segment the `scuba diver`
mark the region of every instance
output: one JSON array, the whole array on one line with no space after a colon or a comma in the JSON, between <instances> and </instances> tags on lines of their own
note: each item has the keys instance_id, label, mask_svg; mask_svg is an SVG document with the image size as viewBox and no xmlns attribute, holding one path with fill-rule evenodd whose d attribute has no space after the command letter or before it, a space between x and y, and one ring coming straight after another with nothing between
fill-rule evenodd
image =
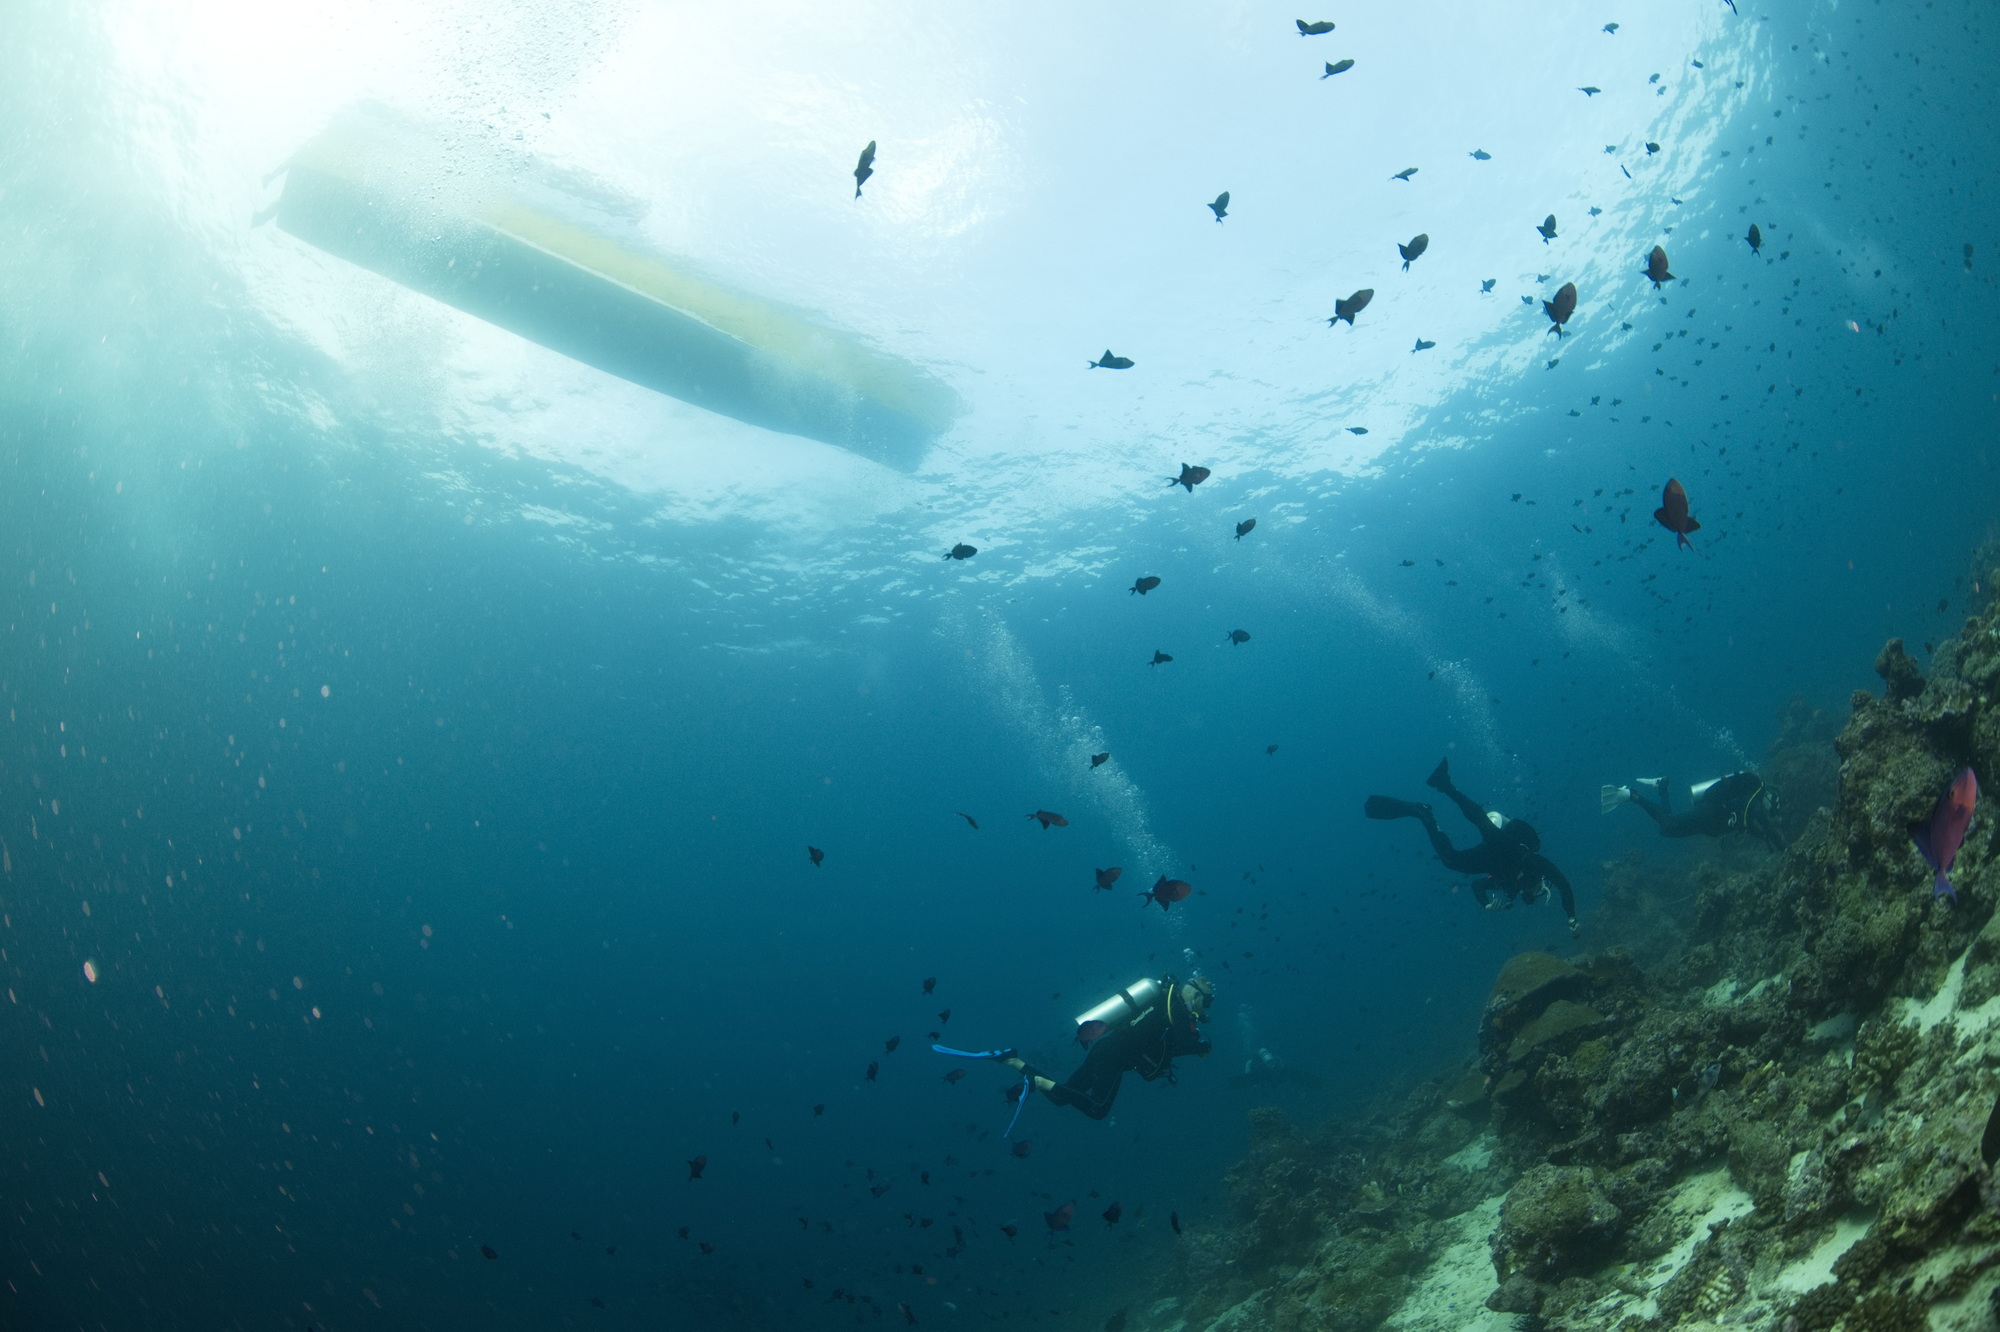
<instances>
[{"instance_id":1,"label":"scuba diver","mask_svg":"<svg viewBox=\"0 0 2000 1332\"><path fill-rule=\"evenodd\" d=\"M1144 1081L1175 1080L1174 1059L1181 1055L1208 1056L1213 1045L1199 1033L1199 1025L1208 1022L1215 988L1209 980L1198 976L1182 983L1170 975L1138 980L1077 1018L1077 1040L1089 1049L1084 1061L1065 1082L1058 1083L1025 1063L1011 1048L975 1054L933 1045L938 1052L960 1057L993 1059L1023 1073L1022 1093L1031 1086L1057 1105L1074 1106L1090 1119L1103 1121L1110 1113L1126 1071L1136 1072Z\"/></svg>"},{"instance_id":2,"label":"scuba diver","mask_svg":"<svg viewBox=\"0 0 2000 1332\"><path fill-rule=\"evenodd\" d=\"M1456 849L1438 826L1430 805L1371 794L1363 809L1368 818L1380 820L1415 818L1423 825L1440 862L1449 870L1482 876L1473 882L1473 892L1482 906L1489 910L1508 910L1517 899L1531 906L1547 898L1551 886L1559 893L1572 936L1579 930L1572 887L1557 866L1540 854L1540 837L1526 821L1506 818L1488 810L1459 791L1451 782L1448 760L1442 760L1425 783L1451 798L1479 834L1479 843L1466 849Z\"/></svg>"},{"instance_id":3,"label":"scuba diver","mask_svg":"<svg viewBox=\"0 0 2000 1332\"><path fill-rule=\"evenodd\" d=\"M1778 806L1777 798L1754 772L1744 770L1692 786L1693 807L1677 813L1672 807L1671 788L1665 778L1637 779L1628 786L1601 786L1601 813L1607 813L1628 802L1644 810L1657 824L1663 837L1710 836L1720 838L1733 833L1756 833L1774 851L1783 851L1784 844L1772 821Z\"/></svg>"}]
</instances>

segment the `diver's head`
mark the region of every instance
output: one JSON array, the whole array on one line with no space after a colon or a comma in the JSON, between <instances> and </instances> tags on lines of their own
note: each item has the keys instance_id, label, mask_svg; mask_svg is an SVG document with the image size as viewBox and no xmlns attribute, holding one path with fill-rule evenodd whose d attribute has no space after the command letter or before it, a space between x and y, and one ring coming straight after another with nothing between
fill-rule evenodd
<instances>
[{"instance_id":1,"label":"diver's head","mask_svg":"<svg viewBox=\"0 0 2000 1332\"><path fill-rule=\"evenodd\" d=\"M1200 1021L1208 1021L1214 993L1213 984L1207 978L1197 976L1180 985L1179 999Z\"/></svg>"},{"instance_id":2,"label":"diver's head","mask_svg":"<svg viewBox=\"0 0 2000 1332\"><path fill-rule=\"evenodd\" d=\"M1541 844L1538 832L1527 821L1520 819L1509 819L1498 829L1502 839L1511 841L1530 852L1538 852Z\"/></svg>"}]
</instances>

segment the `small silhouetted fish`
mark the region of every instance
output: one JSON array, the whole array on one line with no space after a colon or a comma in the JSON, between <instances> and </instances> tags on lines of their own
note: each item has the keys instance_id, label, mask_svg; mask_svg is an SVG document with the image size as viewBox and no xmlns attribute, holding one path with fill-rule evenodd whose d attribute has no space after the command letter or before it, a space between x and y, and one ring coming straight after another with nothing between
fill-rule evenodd
<instances>
[{"instance_id":1,"label":"small silhouetted fish","mask_svg":"<svg viewBox=\"0 0 2000 1332\"><path fill-rule=\"evenodd\" d=\"M943 1080L950 1084L955 1084L966 1076L966 1070L962 1069L953 1069L943 1076Z\"/></svg>"},{"instance_id":2,"label":"small silhouetted fish","mask_svg":"<svg viewBox=\"0 0 2000 1332\"><path fill-rule=\"evenodd\" d=\"M1032 1153L1032 1142L1028 1140L1021 1140L1012 1144L1012 1155L1017 1158L1026 1158Z\"/></svg>"},{"instance_id":3,"label":"small silhouetted fish","mask_svg":"<svg viewBox=\"0 0 2000 1332\"><path fill-rule=\"evenodd\" d=\"M685 1240L690 1236L690 1227L683 1226L678 1229L677 1233L678 1239Z\"/></svg>"},{"instance_id":4,"label":"small silhouetted fish","mask_svg":"<svg viewBox=\"0 0 2000 1332\"><path fill-rule=\"evenodd\" d=\"M1025 817L1039 822L1044 831L1053 826L1068 826L1068 820L1063 816L1055 812L1039 809L1030 813Z\"/></svg>"},{"instance_id":5,"label":"small silhouetted fish","mask_svg":"<svg viewBox=\"0 0 2000 1332\"><path fill-rule=\"evenodd\" d=\"M940 1024L944 1025L948 1024L951 1016L952 1010L948 1008L939 1012L938 1016Z\"/></svg>"},{"instance_id":6,"label":"small silhouetted fish","mask_svg":"<svg viewBox=\"0 0 2000 1332\"><path fill-rule=\"evenodd\" d=\"M1661 150L1661 146L1657 142L1647 141L1644 146L1648 155L1655 155Z\"/></svg>"},{"instance_id":7,"label":"small silhouetted fish","mask_svg":"<svg viewBox=\"0 0 2000 1332\"><path fill-rule=\"evenodd\" d=\"M1214 201L1207 205L1215 215L1215 220L1219 223L1226 217L1231 194L1227 191L1222 191Z\"/></svg>"},{"instance_id":8,"label":"small silhouetted fish","mask_svg":"<svg viewBox=\"0 0 2000 1332\"><path fill-rule=\"evenodd\" d=\"M1267 746L1266 751L1267 755L1274 755L1281 747L1277 744L1272 744Z\"/></svg>"},{"instance_id":9,"label":"small silhouetted fish","mask_svg":"<svg viewBox=\"0 0 2000 1332\"><path fill-rule=\"evenodd\" d=\"M1655 512L1655 520L1677 535L1677 547L1691 548L1686 535L1700 529L1701 525L1690 513L1689 500L1684 488L1677 478L1670 478L1663 489L1662 504Z\"/></svg>"},{"instance_id":10,"label":"small silhouetted fish","mask_svg":"<svg viewBox=\"0 0 2000 1332\"><path fill-rule=\"evenodd\" d=\"M821 849L808 845L808 851L809 857L812 864L817 867L822 864L824 857L824 853Z\"/></svg>"},{"instance_id":11,"label":"small silhouetted fish","mask_svg":"<svg viewBox=\"0 0 2000 1332\"><path fill-rule=\"evenodd\" d=\"M731 1119L732 1127L740 1123L740 1111L731 1110Z\"/></svg>"},{"instance_id":12,"label":"small silhouetted fish","mask_svg":"<svg viewBox=\"0 0 2000 1332\"><path fill-rule=\"evenodd\" d=\"M715 1245L711 1242L698 1242L699 1251L705 1255L712 1255L715 1251Z\"/></svg>"},{"instance_id":13,"label":"small silhouetted fish","mask_svg":"<svg viewBox=\"0 0 2000 1332\"><path fill-rule=\"evenodd\" d=\"M970 815L966 813L955 811L956 816L960 817L966 821L972 830L978 830L979 826L976 820Z\"/></svg>"},{"instance_id":14,"label":"small silhouetted fish","mask_svg":"<svg viewBox=\"0 0 2000 1332\"><path fill-rule=\"evenodd\" d=\"M1171 663L1174 659L1172 656L1156 649L1153 659L1147 664L1155 666L1162 664Z\"/></svg>"},{"instance_id":15,"label":"small silhouetted fish","mask_svg":"<svg viewBox=\"0 0 2000 1332\"><path fill-rule=\"evenodd\" d=\"M871 140L861 153L853 174L856 181L855 198L861 197L861 188L865 181L872 176L877 147L876 142Z\"/></svg>"},{"instance_id":16,"label":"small silhouetted fish","mask_svg":"<svg viewBox=\"0 0 2000 1332\"><path fill-rule=\"evenodd\" d=\"M1111 756L1108 750L1094 755L1090 756L1090 767L1094 769L1102 765L1108 761Z\"/></svg>"},{"instance_id":17,"label":"small silhouetted fish","mask_svg":"<svg viewBox=\"0 0 2000 1332\"><path fill-rule=\"evenodd\" d=\"M689 1168L689 1177L690 1181L701 1179L708 1161L705 1155L700 1155L685 1162Z\"/></svg>"},{"instance_id":18,"label":"small silhouetted fish","mask_svg":"<svg viewBox=\"0 0 2000 1332\"><path fill-rule=\"evenodd\" d=\"M1131 358L1114 355L1108 347L1100 360L1089 363L1090 368L1105 368L1120 370L1132 368L1134 362Z\"/></svg>"},{"instance_id":19,"label":"small silhouetted fish","mask_svg":"<svg viewBox=\"0 0 2000 1332\"><path fill-rule=\"evenodd\" d=\"M1373 289L1362 289L1355 292L1347 298L1336 301L1336 314L1328 320L1330 328L1336 321L1345 320L1353 328L1355 318L1370 302L1374 294Z\"/></svg>"},{"instance_id":20,"label":"small silhouetted fish","mask_svg":"<svg viewBox=\"0 0 2000 1332\"><path fill-rule=\"evenodd\" d=\"M900 1035L890 1037L885 1040L885 1053L893 1053L900 1043Z\"/></svg>"},{"instance_id":21,"label":"small silhouetted fish","mask_svg":"<svg viewBox=\"0 0 2000 1332\"><path fill-rule=\"evenodd\" d=\"M1301 36L1323 35L1335 30L1335 23L1331 21L1318 21L1310 22L1298 18L1295 22Z\"/></svg>"},{"instance_id":22,"label":"small silhouetted fish","mask_svg":"<svg viewBox=\"0 0 2000 1332\"><path fill-rule=\"evenodd\" d=\"M1005 1224L997 1228L1011 1240L1018 1234L1018 1227L1011 1224Z\"/></svg>"},{"instance_id":23,"label":"small silhouetted fish","mask_svg":"<svg viewBox=\"0 0 2000 1332\"><path fill-rule=\"evenodd\" d=\"M1745 239L1754 253L1760 253L1763 239L1759 226L1753 222L1750 226Z\"/></svg>"},{"instance_id":24,"label":"small silhouetted fish","mask_svg":"<svg viewBox=\"0 0 2000 1332\"><path fill-rule=\"evenodd\" d=\"M482 1244L479 1248L480 1253L488 1260L497 1260L498 1256L497 1251L490 1245Z\"/></svg>"},{"instance_id":25,"label":"small silhouetted fish","mask_svg":"<svg viewBox=\"0 0 2000 1332\"><path fill-rule=\"evenodd\" d=\"M872 1196L879 1199L887 1193L893 1186L889 1183L885 1182L876 1184L870 1186L869 1190Z\"/></svg>"},{"instance_id":26,"label":"small silhouetted fish","mask_svg":"<svg viewBox=\"0 0 2000 1332\"><path fill-rule=\"evenodd\" d=\"M1628 180L1632 178L1628 168L1627 168L1622 164L1620 164L1621 171Z\"/></svg>"},{"instance_id":27,"label":"small silhouetted fish","mask_svg":"<svg viewBox=\"0 0 2000 1332\"><path fill-rule=\"evenodd\" d=\"M922 984L922 993L927 996L933 993L938 979L934 977L928 977L923 979Z\"/></svg>"},{"instance_id":28,"label":"small silhouetted fish","mask_svg":"<svg viewBox=\"0 0 2000 1332\"><path fill-rule=\"evenodd\" d=\"M970 558L978 553L977 548L966 543L958 543L943 557L948 560L964 560Z\"/></svg>"},{"instance_id":29,"label":"small silhouetted fish","mask_svg":"<svg viewBox=\"0 0 2000 1332\"><path fill-rule=\"evenodd\" d=\"M904 1316L907 1324L914 1325L918 1321L910 1305L906 1302L899 1302L897 1307L899 1312Z\"/></svg>"},{"instance_id":30,"label":"small silhouetted fish","mask_svg":"<svg viewBox=\"0 0 2000 1332\"><path fill-rule=\"evenodd\" d=\"M1407 183L1420 169L1416 167L1411 167L1393 175L1389 179L1393 181L1402 181Z\"/></svg>"},{"instance_id":31,"label":"small silhouetted fish","mask_svg":"<svg viewBox=\"0 0 2000 1332\"><path fill-rule=\"evenodd\" d=\"M1432 348L1437 344L1433 341L1417 338L1412 349L1412 354Z\"/></svg>"},{"instance_id":32,"label":"small silhouetted fish","mask_svg":"<svg viewBox=\"0 0 2000 1332\"><path fill-rule=\"evenodd\" d=\"M1192 891L1191 885L1184 881L1169 879L1162 874L1151 890L1140 893L1143 907L1145 902L1157 902L1165 912L1170 910L1171 904L1186 899Z\"/></svg>"},{"instance_id":33,"label":"small silhouetted fish","mask_svg":"<svg viewBox=\"0 0 2000 1332\"><path fill-rule=\"evenodd\" d=\"M1468 155L1475 160L1482 161L1491 160L1491 154L1482 149L1475 149Z\"/></svg>"},{"instance_id":34,"label":"small silhouetted fish","mask_svg":"<svg viewBox=\"0 0 2000 1332\"><path fill-rule=\"evenodd\" d=\"M1093 1019L1079 1025L1075 1039L1078 1044L1088 1048L1091 1043L1103 1036L1108 1029L1108 1023L1102 1020Z\"/></svg>"},{"instance_id":35,"label":"small silhouetted fish","mask_svg":"<svg viewBox=\"0 0 2000 1332\"><path fill-rule=\"evenodd\" d=\"M877 1075L879 1071L879 1063L876 1061L872 1061L868 1064L865 1074L865 1080L869 1082L873 1082L877 1080Z\"/></svg>"},{"instance_id":36,"label":"small silhouetted fish","mask_svg":"<svg viewBox=\"0 0 2000 1332\"><path fill-rule=\"evenodd\" d=\"M1595 217L1601 215L1602 209L1594 205L1587 210L1588 216Z\"/></svg>"},{"instance_id":37,"label":"small silhouetted fish","mask_svg":"<svg viewBox=\"0 0 2000 1332\"><path fill-rule=\"evenodd\" d=\"M1128 590L1128 594L1145 595L1161 584L1161 578L1149 575L1138 578L1133 586Z\"/></svg>"},{"instance_id":38,"label":"small silhouetted fish","mask_svg":"<svg viewBox=\"0 0 2000 1332\"><path fill-rule=\"evenodd\" d=\"M1553 300L1543 302L1545 313L1552 323L1552 329L1561 339L1563 327L1574 313L1577 302L1576 285L1572 282L1563 284Z\"/></svg>"},{"instance_id":39,"label":"small silhouetted fish","mask_svg":"<svg viewBox=\"0 0 2000 1332\"><path fill-rule=\"evenodd\" d=\"M1181 1224L1177 1212L1170 1212L1170 1225L1173 1231L1176 1235L1180 1235L1182 1232Z\"/></svg>"},{"instance_id":40,"label":"small silhouetted fish","mask_svg":"<svg viewBox=\"0 0 2000 1332\"><path fill-rule=\"evenodd\" d=\"M1933 897L1948 895L1956 902L1957 895L1948 877L1973 816L1978 794L1978 784L1973 770L1968 767L1961 770L1937 802L1928 820L1913 831L1913 837L1921 854L1934 872Z\"/></svg>"},{"instance_id":41,"label":"small silhouetted fish","mask_svg":"<svg viewBox=\"0 0 2000 1332\"><path fill-rule=\"evenodd\" d=\"M1183 463L1178 477L1168 478L1170 485L1180 485L1191 494L1194 487L1206 481L1211 475L1210 469L1204 466L1191 465Z\"/></svg>"},{"instance_id":42,"label":"small silhouetted fish","mask_svg":"<svg viewBox=\"0 0 2000 1332\"><path fill-rule=\"evenodd\" d=\"M1110 890L1122 874L1122 867L1113 867L1106 869L1095 869L1095 890Z\"/></svg>"},{"instance_id":43,"label":"small silhouetted fish","mask_svg":"<svg viewBox=\"0 0 2000 1332\"><path fill-rule=\"evenodd\" d=\"M1400 562L1400 567L1415 567L1415 561L1409 559L1405 559Z\"/></svg>"},{"instance_id":44,"label":"small silhouetted fish","mask_svg":"<svg viewBox=\"0 0 2000 1332\"><path fill-rule=\"evenodd\" d=\"M1594 96L1603 90L1594 86L1584 86L1577 89L1582 92L1588 97Z\"/></svg>"},{"instance_id":45,"label":"small silhouetted fish","mask_svg":"<svg viewBox=\"0 0 2000 1332\"><path fill-rule=\"evenodd\" d=\"M1669 259L1663 247L1656 245L1648 257L1645 274L1653 283L1656 291L1664 281L1678 280L1669 270Z\"/></svg>"},{"instance_id":46,"label":"small silhouetted fish","mask_svg":"<svg viewBox=\"0 0 2000 1332\"><path fill-rule=\"evenodd\" d=\"M1554 214L1550 214L1536 229L1543 238L1545 245L1557 235L1557 222Z\"/></svg>"},{"instance_id":47,"label":"small silhouetted fish","mask_svg":"<svg viewBox=\"0 0 2000 1332\"><path fill-rule=\"evenodd\" d=\"M1368 428L1364 427L1346 427L1347 431L1352 434L1359 436L1364 436L1369 433Z\"/></svg>"},{"instance_id":48,"label":"small silhouetted fish","mask_svg":"<svg viewBox=\"0 0 2000 1332\"><path fill-rule=\"evenodd\" d=\"M1226 638L1234 645L1240 645L1250 640L1251 636L1248 632L1241 629L1230 630Z\"/></svg>"},{"instance_id":49,"label":"small silhouetted fish","mask_svg":"<svg viewBox=\"0 0 2000 1332\"><path fill-rule=\"evenodd\" d=\"M1704 69L1705 67L1701 61L1697 60L1690 60L1691 66L1697 69ZM1732 4L1732 10L1734 7L1733 0L1726 0L1724 1Z\"/></svg>"},{"instance_id":50,"label":"small silhouetted fish","mask_svg":"<svg viewBox=\"0 0 2000 1332\"><path fill-rule=\"evenodd\" d=\"M1044 1213L1045 1221L1050 1231L1064 1231L1068 1229L1075 1213L1075 1206L1072 1201L1051 1212Z\"/></svg>"},{"instance_id":51,"label":"small silhouetted fish","mask_svg":"<svg viewBox=\"0 0 2000 1332\"><path fill-rule=\"evenodd\" d=\"M1614 34L1618 31L1620 24L1615 22L1605 24L1602 31L1608 34Z\"/></svg>"},{"instance_id":52,"label":"small silhouetted fish","mask_svg":"<svg viewBox=\"0 0 2000 1332\"><path fill-rule=\"evenodd\" d=\"M1481 281L1481 293L1486 294L1491 293L1497 283L1497 279L1486 279Z\"/></svg>"},{"instance_id":53,"label":"small silhouetted fish","mask_svg":"<svg viewBox=\"0 0 2000 1332\"><path fill-rule=\"evenodd\" d=\"M601 1298L594 1296L589 1296L588 1303L593 1307L602 1309L607 1307L605 1303Z\"/></svg>"},{"instance_id":54,"label":"small silhouetted fish","mask_svg":"<svg viewBox=\"0 0 2000 1332\"><path fill-rule=\"evenodd\" d=\"M1114 1200L1104 1211L1101 1215L1108 1226L1115 1226L1122 1215L1122 1205Z\"/></svg>"},{"instance_id":55,"label":"small silhouetted fish","mask_svg":"<svg viewBox=\"0 0 2000 1332\"><path fill-rule=\"evenodd\" d=\"M1408 271L1410 263L1422 255L1427 249L1429 242L1428 233L1420 233L1406 244L1398 244L1398 249L1404 261L1403 270Z\"/></svg>"},{"instance_id":56,"label":"small silhouetted fish","mask_svg":"<svg viewBox=\"0 0 2000 1332\"><path fill-rule=\"evenodd\" d=\"M1249 518L1237 524L1235 528L1235 538L1240 541L1242 537L1255 529L1258 521L1256 518Z\"/></svg>"},{"instance_id":57,"label":"small silhouetted fish","mask_svg":"<svg viewBox=\"0 0 2000 1332\"><path fill-rule=\"evenodd\" d=\"M1322 79L1343 73L1354 67L1355 62L1352 58L1326 63Z\"/></svg>"},{"instance_id":58,"label":"small silhouetted fish","mask_svg":"<svg viewBox=\"0 0 2000 1332\"><path fill-rule=\"evenodd\" d=\"M826 1106L822 1103L817 1103L812 1106L812 1112L815 1117L822 1117Z\"/></svg>"}]
</instances>

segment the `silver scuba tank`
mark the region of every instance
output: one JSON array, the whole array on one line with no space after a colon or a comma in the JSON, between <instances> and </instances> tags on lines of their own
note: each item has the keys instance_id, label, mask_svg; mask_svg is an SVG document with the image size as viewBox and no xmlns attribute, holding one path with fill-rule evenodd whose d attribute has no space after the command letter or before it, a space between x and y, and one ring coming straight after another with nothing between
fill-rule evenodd
<instances>
[{"instance_id":1,"label":"silver scuba tank","mask_svg":"<svg viewBox=\"0 0 2000 1332\"><path fill-rule=\"evenodd\" d=\"M1165 993L1158 979L1147 977L1136 981L1077 1017L1075 1023L1079 1026L1092 1021L1102 1021L1111 1027L1122 1027L1140 1020L1160 1002Z\"/></svg>"}]
</instances>

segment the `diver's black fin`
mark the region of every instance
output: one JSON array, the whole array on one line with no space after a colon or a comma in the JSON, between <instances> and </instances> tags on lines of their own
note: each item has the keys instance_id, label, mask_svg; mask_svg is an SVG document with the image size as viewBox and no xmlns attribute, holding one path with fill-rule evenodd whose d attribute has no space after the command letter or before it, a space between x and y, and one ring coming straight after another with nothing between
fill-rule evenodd
<instances>
[{"instance_id":1,"label":"diver's black fin","mask_svg":"<svg viewBox=\"0 0 2000 1332\"><path fill-rule=\"evenodd\" d=\"M1442 759L1438 765L1426 780L1426 785L1441 791L1451 788L1451 778L1447 759Z\"/></svg>"},{"instance_id":2,"label":"diver's black fin","mask_svg":"<svg viewBox=\"0 0 2000 1332\"><path fill-rule=\"evenodd\" d=\"M1364 805L1365 817L1377 820L1391 820L1408 817L1421 819L1429 808L1422 804L1379 795L1370 795Z\"/></svg>"}]
</instances>

